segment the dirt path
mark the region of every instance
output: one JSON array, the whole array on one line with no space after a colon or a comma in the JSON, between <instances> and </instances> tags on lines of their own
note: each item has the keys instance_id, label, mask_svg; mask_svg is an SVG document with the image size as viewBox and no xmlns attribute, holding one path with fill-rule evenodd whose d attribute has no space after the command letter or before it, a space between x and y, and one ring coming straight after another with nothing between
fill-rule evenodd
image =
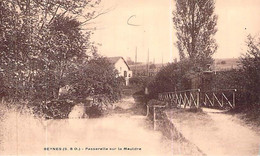
<instances>
[{"instance_id":1,"label":"dirt path","mask_svg":"<svg viewBox=\"0 0 260 156\"><path fill-rule=\"evenodd\" d=\"M167 112L168 117L170 118L174 124L184 137L193 143L199 148L207 155L218 155L243 156L260 155L260 135L253 131L245 125L242 125L236 118L232 116L219 111L204 108L206 109L203 109L204 113L180 112L174 111L176 112L171 111Z\"/></svg>"},{"instance_id":2,"label":"dirt path","mask_svg":"<svg viewBox=\"0 0 260 156\"><path fill-rule=\"evenodd\" d=\"M223 152L229 154L229 153L235 155L235 154L246 155L260 155L260 138L259 134L258 134L252 130L246 125L241 122L236 118L231 115L219 112L215 112L208 109L204 109L204 110L214 121L216 125L219 129L217 138L218 138L222 145ZM229 149L232 148L232 150Z\"/></svg>"},{"instance_id":3,"label":"dirt path","mask_svg":"<svg viewBox=\"0 0 260 156\"><path fill-rule=\"evenodd\" d=\"M90 156L97 155L128 155L151 156L155 155L162 156L172 155L171 142L169 142L162 137L161 133L148 129L147 126L146 119L140 115L134 115L131 110L134 104L133 99L127 99L127 100L117 104L117 106L121 112L116 112L103 118L89 119L76 119L56 120L52 120L42 123L35 119L25 115L18 116L10 113L7 121L1 125L5 127L0 129L4 135L2 147L0 149L0 155L92 155ZM48 148L48 150L44 150L44 148Z\"/></svg>"}]
</instances>

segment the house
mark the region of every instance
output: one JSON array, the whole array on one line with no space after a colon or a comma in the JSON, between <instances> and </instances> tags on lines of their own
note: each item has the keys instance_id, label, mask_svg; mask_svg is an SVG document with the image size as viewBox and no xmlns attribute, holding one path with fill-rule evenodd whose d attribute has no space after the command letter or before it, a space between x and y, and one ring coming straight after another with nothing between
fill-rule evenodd
<instances>
[{"instance_id":1,"label":"house","mask_svg":"<svg viewBox=\"0 0 260 156\"><path fill-rule=\"evenodd\" d=\"M114 65L115 68L118 72L118 76L120 76L124 77L126 81L125 85L128 86L129 84L129 78L133 77L132 76L132 71L131 71L129 66L126 61L125 61L123 57L108 57L109 62Z\"/></svg>"}]
</instances>

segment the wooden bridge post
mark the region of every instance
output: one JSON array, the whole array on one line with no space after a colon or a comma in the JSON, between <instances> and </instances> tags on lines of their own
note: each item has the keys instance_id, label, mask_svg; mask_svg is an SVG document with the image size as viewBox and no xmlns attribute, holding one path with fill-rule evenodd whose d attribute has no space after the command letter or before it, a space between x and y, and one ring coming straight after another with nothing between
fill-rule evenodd
<instances>
[{"instance_id":1,"label":"wooden bridge post","mask_svg":"<svg viewBox=\"0 0 260 156\"><path fill-rule=\"evenodd\" d=\"M156 130L156 118L155 105L153 108L154 112L153 117L154 115L154 130Z\"/></svg>"},{"instance_id":2,"label":"wooden bridge post","mask_svg":"<svg viewBox=\"0 0 260 156\"><path fill-rule=\"evenodd\" d=\"M149 113L149 106L147 104L147 112L146 117L148 117Z\"/></svg>"},{"instance_id":3,"label":"wooden bridge post","mask_svg":"<svg viewBox=\"0 0 260 156\"><path fill-rule=\"evenodd\" d=\"M233 92L233 108L235 108L235 96L236 88Z\"/></svg>"},{"instance_id":4,"label":"wooden bridge post","mask_svg":"<svg viewBox=\"0 0 260 156\"><path fill-rule=\"evenodd\" d=\"M200 106L200 89L198 89L197 94L197 108L201 107Z\"/></svg>"}]
</instances>

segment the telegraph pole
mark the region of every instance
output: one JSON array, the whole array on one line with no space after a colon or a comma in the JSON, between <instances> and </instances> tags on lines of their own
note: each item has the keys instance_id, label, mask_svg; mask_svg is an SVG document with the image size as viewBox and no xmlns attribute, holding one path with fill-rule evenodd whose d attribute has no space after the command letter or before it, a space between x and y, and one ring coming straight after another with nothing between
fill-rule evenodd
<instances>
[{"instance_id":1,"label":"telegraph pole","mask_svg":"<svg viewBox=\"0 0 260 156\"><path fill-rule=\"evenodd\" d=\"M149 76L149 47L148 49L147 62L147 76Z\"/></svg>"},{"instance_id":2,"label":"telegraph pole","mask_svg":"<svg viewBox=\"0 0 260 156\"><path fill-rule=\"evenodd\" d=\"M162 67L163 65L163 52L162 54Z\"/></svg>"},{"instance_id":3,"label":"telegraph pole","mask_svg":"<svg viewBox=\"0 0 260 156\"><path fill-rule=\"evenodd\" d=\"M136 46L135 57L135 73L134 71L136 77L137 74L137 66L136 68L137 64L137 48Z\"/></svg>"}]
</instances>

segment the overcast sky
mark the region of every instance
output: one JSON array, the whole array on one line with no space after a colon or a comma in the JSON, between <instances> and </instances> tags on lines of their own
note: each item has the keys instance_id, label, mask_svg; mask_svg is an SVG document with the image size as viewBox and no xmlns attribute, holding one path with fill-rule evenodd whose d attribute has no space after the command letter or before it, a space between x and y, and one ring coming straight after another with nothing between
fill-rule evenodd
<instances>
[{"instance_id":1,"label":"overcast sky","mask_svg":"<svg viewBox=\"0 0 260 156\"><path fill-rule=\"evenodd\" d=\"M92 38L93 41L101 44L99 47L99 53L106 56L117 56L130 57L134 60L136 46L138 55L137 57L138 61L146 61L149 48L150 60L161 64L163 58L164 63L170 61L174 58L179 58L177 50L173 43L176 41L175 31L173 27L171 10L173 10L175 5L174 0L103 0L100 7L105 8L111 8L110 12L101 16L94 21L97 28ZM219 16L217 27L218 27L218 31L215 37L219 46L217 53L213 56L216 58L226 58L239 57L241 53L246 52L245 41L247 34L260 35L260 0L216 0L216 6L215 13ZM127 21L131 24L139 26L128 25Z\"/></svg>"}]
</instances>

